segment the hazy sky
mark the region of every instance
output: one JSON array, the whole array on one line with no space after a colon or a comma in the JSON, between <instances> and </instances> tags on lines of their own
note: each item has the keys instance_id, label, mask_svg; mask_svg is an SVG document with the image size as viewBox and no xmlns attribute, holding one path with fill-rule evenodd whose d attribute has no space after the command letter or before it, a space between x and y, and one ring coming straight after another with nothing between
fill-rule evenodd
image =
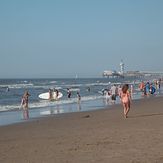
<instances>
[{"instance_id":1,"label":"hazy sky","mask_svg":"<svg viewBox=\"0 0 163 163\"><path fill-rule=\"evenodd\" d=\"M53 78L58 77L74 77L78 74L78 77L100 77L103 71L109 69L119 70L119 65L121 58L125 62L125 71L132 70L144 70L163 71L163 0L0 0L0 78L10 78L49 77Z\"/></svg>"}]
</instances>

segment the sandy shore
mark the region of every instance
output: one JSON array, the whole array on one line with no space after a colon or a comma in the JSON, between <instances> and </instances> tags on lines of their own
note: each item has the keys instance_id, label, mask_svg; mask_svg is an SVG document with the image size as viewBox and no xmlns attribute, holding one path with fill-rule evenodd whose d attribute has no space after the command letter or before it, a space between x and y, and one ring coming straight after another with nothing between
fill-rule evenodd
<instances>
[{"instance_id":1,"label":"sandy shore","mask_svg":"<svg viewBox=\"0 0 163 163\"><path fill-rule=\"evenodd\" d=\"M158 97L156 98L151 98L135 101L132 104L131 110L129 114L129 118L125 119L123 117L122 105L117 105L112 108L94 111L92 112L86 112L66 114L44 118L25 123L21 123L7 126L0 126L0 162L5 163L100 163L140 163L138 162L147 163L163 163L163 97Z\"/></svg>"}]
</instances>

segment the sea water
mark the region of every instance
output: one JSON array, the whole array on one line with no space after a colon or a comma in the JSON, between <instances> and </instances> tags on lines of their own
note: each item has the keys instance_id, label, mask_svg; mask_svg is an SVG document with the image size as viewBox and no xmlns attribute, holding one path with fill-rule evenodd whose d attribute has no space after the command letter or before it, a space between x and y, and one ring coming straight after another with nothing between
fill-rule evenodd
<instances>
[{"instance_id":1,"label":"sea water","mask_svg":"<svg viewBox=\"0 0 163 163\"><path fill-rule=\"evenodd\" d=\"M113 103L108 103L105 98L102 94L102 90L110 88L112 84L120 85L125 83L132 84L135 90L133 97L135 99L141 98L141 94L138 90L138 85L142 79L130 78L82 78L69 79L64 79L0 79L0 125L10 124L13 123L23 121L22 112L20 109L20 105L22 96L25 90L28 90L30 94L29 101L29 109L30 119L53 114L57 114L81 111L85 111L104 108L106 107L110 107ZM43 100L39 99L38 95L45 92L48 92L49 88L53 89L57 89L63 94L62 98L56 101ZM67 96L67 88L69 88L72 94L70 100ZM82 100L78 103L77 92L79 92ZM117 98L116 104L121 101Z\"/></svg>"}]
</instances>

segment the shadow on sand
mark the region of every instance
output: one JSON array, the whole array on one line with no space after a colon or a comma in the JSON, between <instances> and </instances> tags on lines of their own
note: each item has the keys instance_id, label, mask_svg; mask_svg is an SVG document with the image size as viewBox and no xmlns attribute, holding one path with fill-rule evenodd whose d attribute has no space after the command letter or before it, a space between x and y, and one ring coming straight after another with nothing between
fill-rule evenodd
<instances>
[{"instance_id":1,"label":"shadow on sand","mask_svg":"<svg viewBox=\"0 0 163 163\"><path fill-rule=\"evenodd\" d=\"M145 117L158 116L163 116L163 113L154 113L150 114L146 114L140 115L130 116L127 118L138 118Z\"/></svg>"}]
</instances>

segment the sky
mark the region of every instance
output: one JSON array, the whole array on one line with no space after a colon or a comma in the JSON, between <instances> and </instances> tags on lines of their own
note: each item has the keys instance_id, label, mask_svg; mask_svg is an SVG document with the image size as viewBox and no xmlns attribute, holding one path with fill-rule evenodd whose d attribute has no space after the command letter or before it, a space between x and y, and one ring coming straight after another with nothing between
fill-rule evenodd
<instances>
[{"instance_id":1,"label":"sky","mask_svg":"<svg viewBox=\"0 0 163 163\"><path fill-rule=\"evenodd\" d=\"M119 64L122 58L125 65L125 71L135 70L154 71L163 71L163 1L161 0L27 0L0 0L0 78L72 78L78 75L78 77L102 77L103 70L120 70Z\"/></svg>"}]
</instances>

